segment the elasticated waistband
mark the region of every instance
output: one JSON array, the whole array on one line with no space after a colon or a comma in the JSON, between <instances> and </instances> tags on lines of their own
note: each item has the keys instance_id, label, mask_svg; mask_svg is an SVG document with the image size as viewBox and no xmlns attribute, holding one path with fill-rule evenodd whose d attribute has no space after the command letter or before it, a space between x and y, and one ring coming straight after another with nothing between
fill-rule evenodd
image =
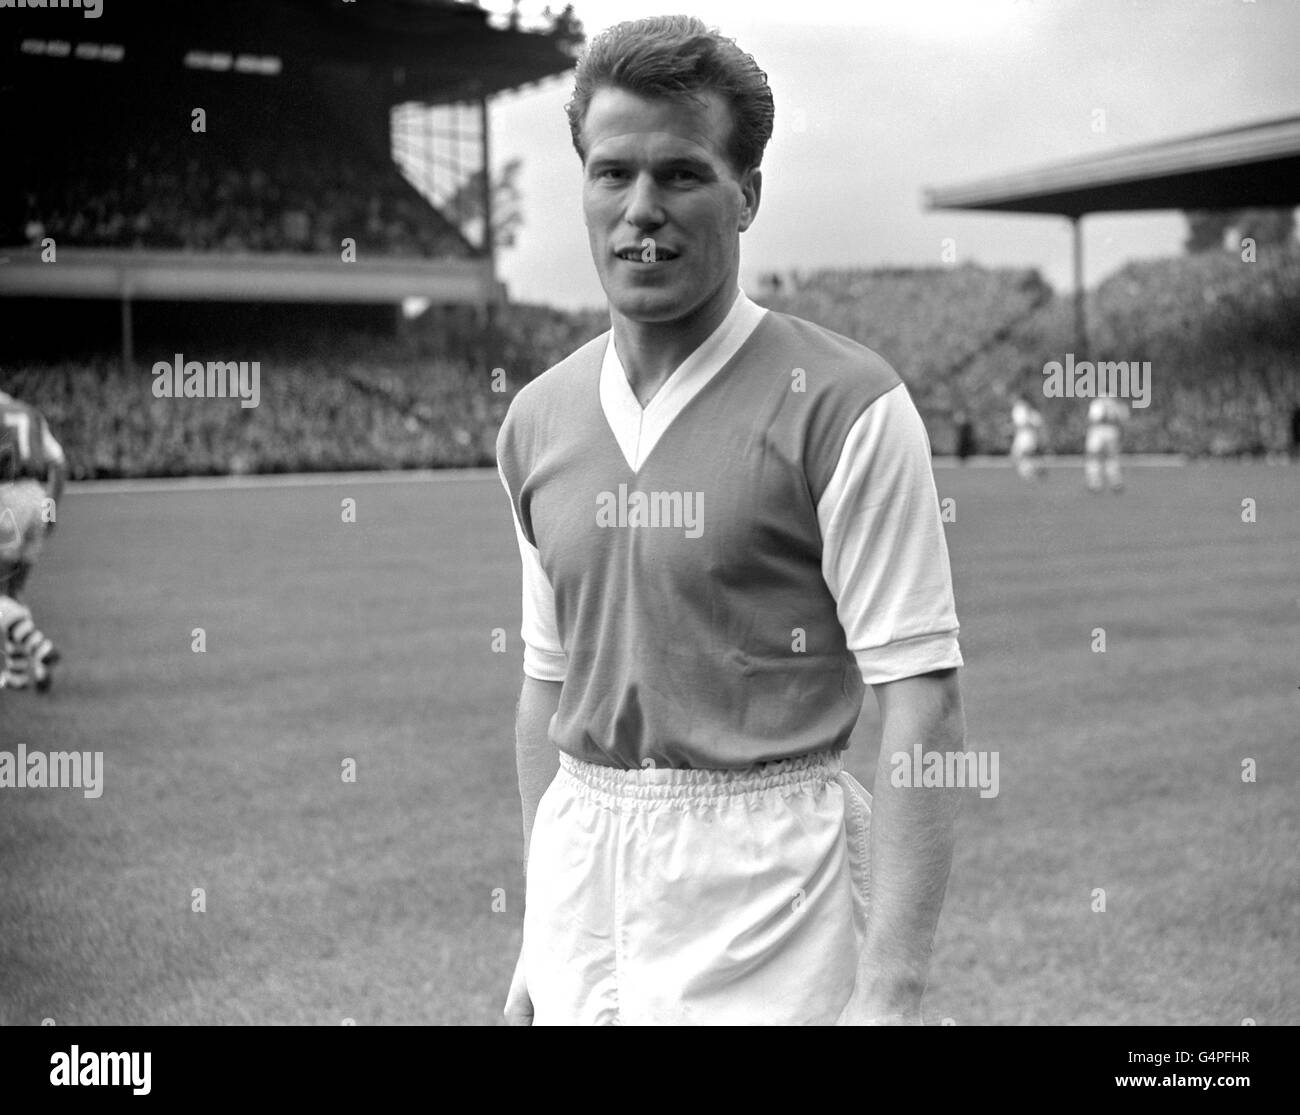
<instances>
[{"instance_id":1,"label":"elasticated waistband","mask_svg":"<svg viewBox=\"0 0 1300 1115\"><path fill-rule=\"evenodd\" d=\"M703 804L774 790L791 793L818 789L837 776L842 768L842 754L838 751L825 751L736 770L655 768L623 769L590 763L563 752L559 754L561 774L582 790L586 796L612 807L622 804L655 803Z\"/></svg>"}]
</instances>

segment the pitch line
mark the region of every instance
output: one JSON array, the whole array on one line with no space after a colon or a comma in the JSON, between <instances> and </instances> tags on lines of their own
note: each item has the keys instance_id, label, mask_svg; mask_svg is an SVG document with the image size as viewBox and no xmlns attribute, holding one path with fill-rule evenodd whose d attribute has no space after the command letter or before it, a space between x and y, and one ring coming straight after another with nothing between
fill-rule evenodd
<instances>
[{"instance_id":1,"label":"pitch line","mask_svg":"<svg viewBox=\"0 0 1300 1115\"><path fill-rule=\"evenodd\" d=\"M67 483L67 492L77 494L166 493L188 491L221 491L345 485L351 486L387 483L453 482L490 478L499 484L496 468L470 468L465 469L381 470L357 472L330 472L287 474L255 474L236 476L219 476L76 481Z\"/></svg>"},{"instance_id":2,"label":"pitch line","mask_svg":"<svg viewBox=\"0 0 1300 1115\"><path fill-rule=\"evenodd\" d=\"M221 491L398 483L454 482L490 479L499 483L496 469L491 467L455 469L383 470L278 474L74 481L67 484L67 491L72 494L168 493L182 491ZM935 468L1010 469L1009 457L1004 456L974 456L963 463L953 456L935 456L932 462ZM1180 467L1188 462L1182 455L1135 454L1121 458L1125 467ZM1063 455L1039 459L1045 467L1082 468L1083 456Z\"/></svg>"}]
</instances>

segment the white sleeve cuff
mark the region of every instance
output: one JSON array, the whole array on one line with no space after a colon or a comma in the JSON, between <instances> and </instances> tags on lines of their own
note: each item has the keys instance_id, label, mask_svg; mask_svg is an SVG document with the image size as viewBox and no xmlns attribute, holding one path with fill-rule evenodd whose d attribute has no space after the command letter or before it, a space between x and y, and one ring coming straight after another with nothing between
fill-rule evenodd
<instances>
[{"instance_id":1,"label":"white sleeve cuff","mask_svg":"<svg viewBox=\"0 0 1300 1115\"><path fill-rule=\"evenodd\" d=\"M940 670L963 667L964 663L959 648L956 630L952 632L927 635L892 643L882 647L861 649L853 652L865 684L874 686Z\"/></svg>"},{"instance_id":2,"label":"white sleeve cuff","mask_svg":"<svg viewBox=\"0 0 1300 1115\"><path fill-rule=\"evenodd\" d=\"M562 652L548 652L525 642L524 652L523 671L526 676L546 682L564 682L567 672L567 656Z\"/></svg>"}]
</instances>

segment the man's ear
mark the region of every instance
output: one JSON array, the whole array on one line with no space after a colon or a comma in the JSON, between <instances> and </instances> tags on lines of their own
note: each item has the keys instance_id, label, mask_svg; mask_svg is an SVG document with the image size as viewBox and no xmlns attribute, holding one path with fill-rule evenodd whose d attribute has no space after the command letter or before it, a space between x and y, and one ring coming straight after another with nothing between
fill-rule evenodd
<instances>
[{"instance_id":1,"label":"man's ear","mask_svg":"<svg viewBox=\"0 0 1300 1115\"><path fill-rule=\"evenodd\" d=\"M588 219L585 201L586 191L586 170L587 158L585 153L580 153L580 206L582 213L584 227L590 228L590 224Z\"/></svg>"},{"instance_id":2,"label":"man's ear","mask_svg":"<svg viewBox=\"0 0 1300 1115\"><path fill-rule=\"evenodd\" d=\"M761 199L762 183L762 174L760 168L756 167L748 171L742 178L740 182L744 201L740 216L739 230L743 232L748 229L755 219Z\"/></svg>"}]
</instances>

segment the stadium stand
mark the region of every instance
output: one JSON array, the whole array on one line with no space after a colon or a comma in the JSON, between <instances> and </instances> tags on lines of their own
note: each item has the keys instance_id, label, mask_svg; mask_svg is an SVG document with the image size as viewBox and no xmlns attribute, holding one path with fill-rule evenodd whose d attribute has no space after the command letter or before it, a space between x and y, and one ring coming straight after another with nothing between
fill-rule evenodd
<instances>
[{"instance_id":1,"label":"stadium stand","mask_svg":"<svg viewBox=\"0 0 1300 1115\"><path fill-rule=\"evenodd\" d=\"M261 397L257 408L242 408L236 399L176 400L153 397L149 364L126 374L112 358L0 367L0 387L40 409L63 442L73 479L483 466L495 463L495 436L515 389L609 325L605 313L567 314L545 307L512 306L498 329L491 362L482 356L483 334L472 315L443 312L413 323L404 338L383 340L361 335L344 342L335 337L223 352L224 359L259 361ZM503 390L494 390L494 367L504 369ZM148 354L151 360L170 360L172 355L160 350Z\"/></svg>"},{"instance_id":2,"label":"stadium stand","mask_svg":"<svg viewBox=\"0 0 1300 1115\"><path fill-rule=\"evenodd\" d=\"M40 407L64 443L74 478L454 466L492 463L495 432L514 389L609 325L605 313L569 314L541 307L505 306L487 329L499 291L490 237L473 244L394 164L389 131L393 106L477 103L483 110L471 156L487 162L489 96L567 69L582 29L567 8L544 34L492 28L476 5L445 0L378 0L366 5L304 0L235 0L220 14L201 6L175 21L165 0L140 0L96 20L95 58L54 51L35 13L11 13L0 35L12 79L0 85L11 158L0 186L0 244L10 249L0 288L10 320L0 348L0 387ZM1124 442L1129 451L1224 455L1283 452L1300 398L1300 249L1270 249L1249 265L1228 251L1131 265L1086 297L1089 359L1150 361L1154 383L1151 407L1135 410ZM996 451L1009 443L1010 396L1041 393L1043 364L1075 349L1085 315L1032 271L965 267L816 271L771 284L758 300L857 339L885 355L910 386L938 454L955 449L954 413L966 415L979 446ZM1079 194L1077 178L1107 170L1107 160L936 194L932 206L1062 212L1075 219L1094 209L1272 201L1289 198L1297 157L1270 173L1242 176L1234 163L1206 167L1202 147L1184 142L1196 175L1194 195L1127 196L1123 176ZM224 399L183 406L152 396L150 365L181 351L260 361L262 397L257 409ZM1042 399L1051 451L1082 449L1085 407L1075 400ZM1200 138L1222 154L1300 128L1292 119ZM404 298L442 302L426 319L391 328ZM227 72L190 64L193 47L225 44ZM278 327L253 338L236 303L265 311ZM60 246L59 268L47 267L37 246L48 236ZM361 262L343 269L338 247L355 238ZM191 112L207 105L208 127L191 129ZM239 65L273 60L275 77ZM496 367L505 369L507 392L492 390ZM331 330L304 318L303 309L333 320ZM339 338L353 320L369 329ZM120 335L120 361L105 331Z\"/></svg>"},{"instance_id":3,"label":"stadium stand","mask_svg":"<svg viewBox=\"0 0 1300 1115\"><path fill-rule=\"evenodd\" d=\"M459 0L236 0L179 9L165 0L109 5L93 22L60 23L41 8L10 12L0 27L0 114L8 157L0 181L0 303L12 311L13 330L0 341L0 359L14 365L26 354L70 358L64 339L75 335L82 349L107 358L99 329L106 310L114 313L120 365L139 368L150 348L149 322L187 305L369 307L396 321L399 307L410 302L477 307L485 320L505 295L495 271L491 191L484 169L490 162L490 104L494 96L568 70L584 35L571 8L523 25Z\"/></svg>"},{"instance_id":4,"label":"stadium stand","mask_svg":"<svg viewBox=\"0 0 1300 1115\"><path fill-rule=\"evenodd\" d=\"M127 377L110 361L0 367L0 387L40 407L66 446L73 478L491 465L498 426L517 387L608 327L604 312L572 314L544 307L511 306L501 319L489 359L472 315L428 317L400 339L321 343L222 355L262 361L261 404L246 410L230 399L183 406L152 396L144 368ZM1089 314L1095 325L1094 359L1151 361L1153 386L1151 406L1133 411L1127 450L1221 456L1286 451L1291 413L1300 402L1294 355L1300 346L1300 249L1269 251L1248 266L1230 251L1135 264L1114 275L1089 297ZM1071 297L1054 294L1035 272L967 267L934 270L820 271L795 277L764 304L814 320L877 349L896 366L919 402L936 454L953 451L953 410L965 410L980 445L997 451L1009 443L1009 398L1016 390L1041 393L1043 364L1072 350ZM1086 404L1070 399L1042 399L1052 452L1078 452L1082 449ZM493 391L492 366L504 368L506 392Z\"/></svg>"},{"instance_id":5,"label":"stadium stand","mask_svg":"<svg viewBox=\"0 0 1300 1115\"><path fill-rule=\"evenodd\" d=\"M45 235L69 246L180 249L197 252L337 252L342 237L353 236L368 252L392 256L469 257L475 250L452 224L424 201L389 161L322 145L309 133L289 133L272 145L249 133L237 144L197 135L184 143L156 138L157 131L144 122L125 133L133 139L124 147L120 134L106 138L102 130L61 137L58 150L23 150L20 171L24 189L0 226L0 242L37 245Z\"/></svg>"}]
</instances>

